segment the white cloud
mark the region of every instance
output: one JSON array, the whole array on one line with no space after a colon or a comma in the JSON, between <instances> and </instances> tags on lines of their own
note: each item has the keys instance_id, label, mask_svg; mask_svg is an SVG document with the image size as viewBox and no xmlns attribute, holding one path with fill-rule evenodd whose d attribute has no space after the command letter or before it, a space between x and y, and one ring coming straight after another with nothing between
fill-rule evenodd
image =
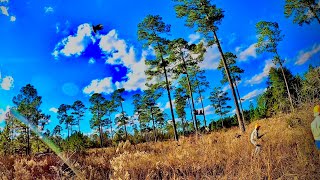
<instances>
[{"instance_id":1,"label":"white cloud","mask_svg":"<svg viewBox=\"0 0 320 180\"><path fill-rule=\"evenodd\" d=\"M0 6L1 13L6 16L9 16L8 9L8 7L2 6Z\"/></svg>"},{"instance_id":2,"label":"white cloud","mask_svg":"<svg viewBox=\"0 0 320 180\"><path fill-rule=\"evenodd\" d=\"M52 7L48 6L49 7L44 7L44 11L46 14L50 14L54 12L54 9Z\"/></svg>"},{"instance_id":3,"label":"white cloud","mask_svg":"<svg viewBox=\"0 0 320 180\"><path fill-rule=\"evenodd\" d=\"M197 33L191 34L188 36L189 40L188 44L191 44L197 41L201 38L200 33L196 32Z\"/></svg>"},{"instance_id":4,"label":"white cloud","mask_svg":"<svg viewBox=\"0 0 320 180\"><path fill-rule=\"evenodd\" d=\"M93 64L97 61L93 58L90 58L88 62L89 64Z\"/></svg>"},{"instance_id":5,"label":"white cloud","mask_svg":"<svg viewBox=\"0 0 320 180\"><path fill-rule=\"evenodd\" d=\"M16 21L16 17L15 16L11 16L10 19L11 22L15 22Z\"/></svg>"},{"instance_id":6,"label":"white cloud","mask_svg":"<svg viewBox=\"0 0 320 180\"><path fill-rule=\"evenodd\" d=\"M256 52L256 46L255 48L256 43L252 44L248 47L248 48L243 51L239 53L239 60L242 61L247 61L249 58L250 57L256 58L257 57ZM236 50L240 51L240 48L236 48Z\"/></svg>"},{"instance_id":7,"label":"white cloud","mask_svg":"<svg viewBox=\"0 0 320 180\"><path fill-rule=\"evenodd\" d=\"M209 115L214 114L214 109L211 105L207 105L209 106L204 107L205 115Z\"/></svg>"},{"instance_id":8,"label":"white cloud","mask_svg":"<svg viewBox=\"0 0 320 180\"><path fill-rule=\"evenodd\" d=\"M0 109L0 122L4 121L6 118L6 113L10 111L10 106L7 106L5 110L4 109Z\"/></svg>"},{"instance_id":9,"label":"white cloud","mask_svg":"<svg viewBox=\"0 0 320 180\"><path fill-rule=\"evenodd\" d=\"M124 39L119 39L116 30L111 30L108 34L104 35L101 36L101 39L99 45L101 49L105 54L109 56L111 53L111 57L107 57L106 63L111 64L123 64L127 67L128 67L136 62L135 59L135 53L133 47L128 47Z\"/></svg>"},{"instance_id":10,"label":"white cloud","mask_svg":"<svg viewBox=\"0 0 320 180\"><path fill-rule=\"evenodd\" d=\"M303 51L303 50L299 52L298 58L296 62L295 61L295 65L302 65L308 61L309 60L310 60L313 55L317 54L320 50L320 44L316 44L308 51Z\"/></svg>"},{"instance_id":11,"label":"white cloud","mask_svg":"<svg viewBox=\"0 0 320 180\"><path fill-rule=\"evenodd\" d=\"M92 30L91 26L87 23L78 26L78 29L76 34L74 35L70 35L66 38L65 38L55 46L54 50L55 51L51 54L57 59L59 55L63 55L68 57L71 56L80 56L81 54L87 47L90 43L94 43L95 39L92 35Z\"/></svg>"},{"instance_id":12,"label":"white cloud","mask_svg":"<svg viewBox=\"0 0 320 180\"><path fill-rule=\"evenodd\" d=\"M145 85L146 79L145 71L147 67L145 63L147 55L154 55L154 50L150 47L146 50L142 50L142 56L140 60L136 60L136 54L133 46L128 46L125 40L118 38L118 34L117 34L116 30L112 30L106 35L102 35L99 45L101 49L108 57L105 63L112 64L121 64L128 68L127 81L117 82L116 84L117 88L124 88L128 91L134 91L138 89L142 89L143 90L147 88Z\"/></svg>"},{"instance_id":13,"label":"white cloud","mask_svg":"<svg viewBox=\"0 0 320 180\"><path fill-rule=\"evenodd\" d=\"M14 87L13 82L14 84L14 80L12 76L7 76L3 78L1 84L1 88L5 90L9 90L13 88Z\"/></svg>"},{"instance_id":14,"label":"white cloud","mask_svg":"<svg viewBox=\"0 0 320 180\"><path fill-rule=\"evenodd\" d=\"M48 110L55 113L59 112L58 111L58 109L54 107L53 107Z\"/></svg>"},{"instance_id":15,"label":"white cloud","mask_svg":"<svg viewBox=\"0 0 320 180\"><path fill-rule=\"evenodd\" d=\"M114 84L112 82L112 77L106 77L106 78L99 80L101 79L96 79L91 81L90 85L87 86L83 89L83 93L87 94L100 93L104 93L108 94L112 93L115 89L116 88Z\"/></svg>"},{"instance_id":16,"label":"white cloud","mask_svg":"<svg viewBox=\"0 0 320 180\"><path fill-rule=\"evenodd\" d=\"M255 75L250 79L246 81L246 85L249 84L252 86L252 85L261 83L266 77L268 77L270 69L272 68L270 67L275 67L274 62L273 64L272 60L266 60L265 62L265 66L262 73L260 73Z\"/></svg>"},{"instance_id":17,"label":"white cloud","mask_svg":"<svg viewBox=\"0 0 320 180\"><path fill-rule=\"evenodd\" d=\"M218 66L220 61L220 54L216 45L212 45L211 47L208 47L204 56L204 60L203 62L199 64L199 67L204 70L212 70L217 69Z\"/></svg>"},{"instance_id":18,"label":"white cloud","mask_svg":"<svg viewBox=\"0 0 320 180\"><path fill-rule=\"evenodd\" d=\"M265 89L257 89L251 92L250 92L241 98L242 100L243 98L242 102L244 102L248 100L250 100L265 92L267 89L268 88L263 88Z\"/></svg>"}]
</instances>

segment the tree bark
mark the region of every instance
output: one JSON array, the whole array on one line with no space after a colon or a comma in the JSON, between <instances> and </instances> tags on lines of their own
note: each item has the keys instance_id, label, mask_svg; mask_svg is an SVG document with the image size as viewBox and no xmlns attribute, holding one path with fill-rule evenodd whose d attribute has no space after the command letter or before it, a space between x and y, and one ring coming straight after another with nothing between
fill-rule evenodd
<instances>
[{"instance_id":1,"label":"tree bark","mask_svg":"<svg viewBox=\"0 0 320 180\"><path fill-rule=\"evenodd\" d=\"M126 122L124 122L125 133L125 137L127 141L127 138L128 134L127 136ZM122 118L124 118L124 112L122 102L121 100L120 105L121 103L122 114Z\"/></svg>"},{"instance_id":2,"label":"tree bark","mask_svg":"<svg viewBox=\"0 0 320 180\"><path fill-rule=\"evenodd\" d=\"M169 102L170 106L170 108L172 119L174 131L174 138L177 142L178 140L178 135L177 133L175 120L174 115L172 103L171 97L169 84L167 74L166 67L165 69L166 65L163 63L165 63L163 57L161 48L159 44L160 43L156 43L158 44L158 47L160 51L161 59L161 63L163 64L163 68L165 76L166 83L166 87L168 95Z\"/></svg>"},{"instance_id":3,"label":"tree bark","mask_svg":"<svg viewBox=\"0 0 320 180\"><path fill-rule=\"evenodd\" d=\"M240 92L239 94L238 86L235 80L234 79L235 87L239 101L240 107L241 112L242 116L243 123L245 123L245 120L243 110L241 99Z\"/></svg>"},{"instance_id":4,"label":"tree bark","mask_svg":"<svg viewBox=\"0 0 320 180\"><path fill-rule=\"evenodd\" d=\"M291 106L292 112L294 112L294 108L291 95L289 89L287 81L283 68L281 61L279 61L280 66L282 73L285 83L287 91L288 96Z\"/></svg>"},{"instance_id":5,"label":"tree bark","mask_svg":"<svg viewBox=\"0 0 320 180\"><path fill-rule=\"evenodd\" d=\"M151 116L153 124L153 128L154 140L156 143L157 139L156 133L155 124L154 117L152 111L152 106L150 110L151 112Z\"/></svg>"},{"instance_id":6,"label":"tree bark","mask_svg":"<svg viewBox=\"0 0 320 180\"><path fill-rule=\"evenodd\" d=\"M200 88L199 83L198 86L198 92L200 96L200 99L203 112L204 121L204 125L206 128L206 119L205 114L203 101Z\"/></svg>"},{"instance_id":7,"label":"tree bark","mask_svg":"<svg viewBox=\"0 0 320 180\"><path fill-rule=\"evenodd\" d=\"M219 40L215 31L213 31L215 40L219 51L222 58L223 63L227 76L232 92L233 97L235 106L236 106L236 112L239 125L240 130L243 132L245 132L245 128L244 123L242 120L239 108L239 104L238 103L237 98L233 84L232 80L230 76L229 68L227 66L226 60L223 53Z\"/></svg>"},{"instance_id":8,"label":"tree bark","mask_svg":"<svg viewBox=\"0 0 320 180\"><path fill-rule=\"evenodd\" d=\"M189 74L188 73L186 63L184 58L182 54L182 58L184 66L186 72L188 87L191 99L192 105L192 110L194 111L196 110L194 104L193 94L190 82ZM193 113L194 119L194 124L196 135L198 132L197 120L196 115L197 114Z\"/></svg>"}]
</instances>

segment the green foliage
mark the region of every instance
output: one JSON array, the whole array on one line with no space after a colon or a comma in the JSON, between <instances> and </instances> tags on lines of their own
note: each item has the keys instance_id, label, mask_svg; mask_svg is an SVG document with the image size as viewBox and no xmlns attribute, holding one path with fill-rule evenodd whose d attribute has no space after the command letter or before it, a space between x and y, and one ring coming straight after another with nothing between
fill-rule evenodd
<instances>
[{"instance_id":1,"label":"green foliage","mask_svg":"<svg viewBox=\"0 0 320 180\"><path fill-rule=\"evenodd\" d=\"M72 113L74 116L76 122L74 123L78 125L78 132L80 132L80 121L83 120L83 116L85 115L86 108L84 104L83 105L82 101L78 100L74 102L72 106L73 111Z\"/></svg>"},{"instance_id":2,"label":"green foliage","mask_svg":"<svg viewBox=\"0 0 320 180\"><path fill-rule=\"evenodd\" d=\"M211 4L209 0L174 0L179 3L175 6L175 8L176 14L178 18L185 18L186 22L186 26L191 27L196 27L196 31L202 33L209 41L208 45L210 46L215 43L211 40L210 35L214 32L218 30L218 26L221 22L224 16L223 11L221 8L217 8L216 5Z\"/></svg>"},{"instance_id":3,"label":"green foliage","mask_svg":"<svg viewBox=\"0 0 320 180\"><path fill-rule=\"evenodd\" d=\"M282 41L284 36L282 35L277 22L259 21L256 25L258 40L257 44L254 46L258 49L257 50L258 53L269 52L273 54L273 62L276 64L282 64L283 62L278 54L278 52L277 48L280 41Z\"/></svg>"},{"instance_id":4,"label":"green foliage","mask_svg":"<svg viewBox=\"0 0 320 180\"><path fill-rule=\"evenodd\" d=\"M241 74L244 73L244 70L240 68L236 65L236 60L237 56L230 52L226 52L224 55L226 60L226 63L229 69L230 75L233 81L240 81L241 79ZM223 77L221 81L222 84L228 83L228 81L227 74L226 74L222 59L221 58L219 65L218 64L218 69L221 70Z\"/></svg>"},{"instance_id":5,"label":"green foliage","mask_svg":"<svg viewBox=\"0 0 320 180\"><path fill-rule=\"evenodd\" d=\"M75 118L74 117L71 112L72 110L70 105L62 104L61 104L58 109L57 115L58 113L57 118L59 119L59 123L61 124L65 123L66 127L65 128L67 129L68 133L68 138L70 135L70 131L72 134L72 126L74 123Z\"/></svg>"},{"instance_id":6,"label":"green foliage","mask_svg":"<svg viewBox=\"0 0 320 180\"><path fill-rule=\"evenodd\" d=\"M79 152L83 152L87 146L88 147L90 145L90 141L87 136L85 136L81 133L77 132L73 134L63 143L63 150L68 151Z\"/></svg>"},{"instance_id":7,"label":"green foliage","mask_svg":"<svg viewBox=\"0 0 320 180\"><path fill-rule=\"evenodd\" d=\"M227 101L231 100L227 95L228 93L221 90L221 87L215 87L209 98L211 102L213 107L214 107L215 111L216 114L220 115L221 118L226 115L226 114L230 112L231 106L227 105ZM222 127L223 125L223 120L222 122Z\"/></svg>"},{"instance_id":8,"label":"green foliage","mask_svg":"<svg viewBox=\"0 0 320 180\"><path fill-rule=\"evenodd\" d=\"M293 23L297 23L301 26L304 24L309 24L315 19L317 19L318 23L320 23L320 18L319 20L320 14L320 7L315 0L285 0L284 13L287 18L293 16Z\"/></svg>"}]
</instances>

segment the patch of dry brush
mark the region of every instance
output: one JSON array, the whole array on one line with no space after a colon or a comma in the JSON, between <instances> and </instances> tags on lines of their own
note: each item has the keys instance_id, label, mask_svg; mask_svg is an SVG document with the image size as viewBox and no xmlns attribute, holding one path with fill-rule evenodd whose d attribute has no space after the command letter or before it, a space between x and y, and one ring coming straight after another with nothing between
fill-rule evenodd
<instances>
[{"instance_id":1,"label":"patch of dry brush","mask_svg":"<svg viewBox=\"0 0 320 180\"><path fill-rule=\"evenodd\" d=\"M310 124L313 119L312 114L301 111L293 115L280 115L274 118L257 121L261 126L261 132L266 133L262 142L262 152L257 156L252 155L254 148L249 141L249 137L250 133L253 129L254 124L247 125L247 133L242 134L240 138L236 138L236 134L240 132L237 128L231 129L224 132L215 132L208 135L195 136L186 138L181 137L179 142L170 141L132 145L128 142L119 144L117 148L94 149L88 150L86 154L74 156L74 158L82 168L80 173L87 179L279 179L320 179L320 158L319 153L315 149L310 129ZM59 167L58 163L54 163L53 157L47 157L36 163L34 159L18 158L2 158L0 161L0 168L1 176L8 179L24 177L25 180L29 176L39 179L44 178L48 179L60 177L65 177L55 171L53 167ZM55 177L51 176L55 173Z\"/></svg>"}]
</instances>

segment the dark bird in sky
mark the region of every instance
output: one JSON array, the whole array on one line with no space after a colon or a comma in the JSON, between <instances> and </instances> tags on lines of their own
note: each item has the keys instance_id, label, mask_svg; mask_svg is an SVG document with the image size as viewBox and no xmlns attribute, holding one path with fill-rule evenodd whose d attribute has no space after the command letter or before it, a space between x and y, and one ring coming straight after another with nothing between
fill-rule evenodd
<instances>
[{"instance_id":1,"label":"dark bird in sky","mask_svg":"<svg viewBox=\"0 0 320 180\"><path fill-rule=\"evenodd\" d=\"M98 30L99 31L103 29L103 25L101 24L97 24L99 25L93 25L93 30L95 34Z\"/></svg>"}]
</instances>

